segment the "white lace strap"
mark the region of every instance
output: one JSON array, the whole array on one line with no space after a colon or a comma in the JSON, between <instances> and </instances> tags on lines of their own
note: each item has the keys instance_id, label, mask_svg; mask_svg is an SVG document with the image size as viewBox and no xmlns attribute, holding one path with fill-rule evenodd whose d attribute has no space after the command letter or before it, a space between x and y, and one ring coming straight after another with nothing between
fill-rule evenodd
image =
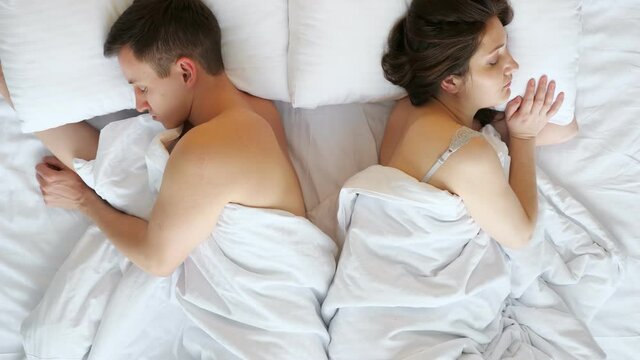
<instances>
[{"instance_id":1,"label":"white lace strap","mask_svg":"<svg viewBox=\"0 0 640 360\"><path fill-rule=\"evenodd\" d=\"M438 159L427 173L421 181L427 183L435 173L444 163L450 156L463 146L470 140L474 137L481 136L478 132L471 129L463 126L458 129L454 135L448 148Z\"/></svg>"}]
</instances>

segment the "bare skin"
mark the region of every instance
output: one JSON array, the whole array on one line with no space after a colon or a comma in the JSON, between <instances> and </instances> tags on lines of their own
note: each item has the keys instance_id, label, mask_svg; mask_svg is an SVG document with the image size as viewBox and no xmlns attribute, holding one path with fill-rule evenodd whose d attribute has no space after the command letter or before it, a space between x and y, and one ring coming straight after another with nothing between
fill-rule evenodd
<instances>
[{"instance_id":1,"label":"bare skin","mask_svg":"<svg viewBox=\"0 0 640 360\"><path fill-rule=\"evenodd\" d=\"M509 144L511 160L510 179L505 179L500 162L493 148L481 137L474 138L449 158L434 175L429 182L433 186L461 196L470 214L488 234L505 246L516 248L525 246L530 239L537 219L537 203L534 150L536 145L565 141L574 136L578 129L575 123L566 127L548 124L548 120L556 113L563 101L563 93L555 97L555 83L543 76L537 85L532 78L524 97L517 97L510 101L505 112L505 119L495 125ZM480 124L474 120L475 113L481 108L494 106L508 100L510 93L509 85L513 72L519 68L506 48L506 34L497 17L488 22L480 47L470 62L470 73L465 77L451 75L441 82L440 94L424 105L417 107L413 106L407 98L398 102L389 119L380 152L380 164L396 168L420 181L448 146L456 131L463 125L475 130L480 130Z\"/></svg>"},{"instance_id":2,"label":"bare skin","mask_svg":"<svg viewBox=\"0 0 640 360\"><path fill-rule=\"evenodd\" d=\"M233 203L259 208L280 209L302 217L306 213L297 176L289 158L284 130L274 105L269 101L251 96L236 89L224 73L213 75L206 73L198 63L188 58L177 59L168 78L159 78L149 64L138 61L126 46L118 56L123 72L135 88L137 109L151 114L167 128L174 128L184 124L186 131L176 143L167 145L170 153L159 195L148 221L120 212L101 199L67 166L73 157L78 157L79 153L67 149L83 149L85 157L95 156L97 142L90 138L77 145L66 144L65 151L57 150L55 142L49 141L65 131L67 139L79 139L72 134L81 126L87 132L91 131L86 123L74 124L76 128L56 129L38 135L60 159L49 157L36 168L44 199L48 206L80 210L93 220L121 252L145 271L160 276L168 275L183 262L190 252L213 232L220 214L226 204Z\"/></svg>"},{"instance_id":3,"label":"bare skin","mask_svg":"<svg viewBox=\"0 0 640 360\"><path fill-rule=\"evenodd\" d=\"M0 67L0 96L4 98L11 107L13 107L13 103L12 103L8 88L5 80L3 70L1 64Z\"/></svg>"}]
</instances>

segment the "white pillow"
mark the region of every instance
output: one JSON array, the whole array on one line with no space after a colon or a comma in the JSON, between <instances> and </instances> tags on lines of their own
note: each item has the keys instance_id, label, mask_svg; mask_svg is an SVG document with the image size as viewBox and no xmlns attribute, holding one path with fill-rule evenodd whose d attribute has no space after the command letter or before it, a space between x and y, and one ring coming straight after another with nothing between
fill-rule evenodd
<instances>
[{"instance_id":1,"label":"white pillow","mask_svg":"<svg viewBox=\"0 0 640 360\"><path fill-rule=\"evenodd\" d=\"M133 0L49 0L45 1L27 0L5 0L0 5L0 57L11 97L25 132L38 131L129 108L134 104L133 93L123 77L115 59L105 59L102 55L102 44L111 25L119 15Z\"/></svg>"},{"instance_id":2,"label":"white pillow","mask_svg":"<svg viewBox=\"0 0 640 360\"><path fill-rule=\"evenodd\" d=\"M581 14L580 8L582 0L510 0L514 13L514 18L512 22L506 29L509 37L508 44L511 54L520 65L520 69L514 75L511 87L511 98L519 95L523 95L528 79L535 78L537 82L544 73L557 82L557 93L564 90L565 98L563 105L551 122L561 125L565 125L571 122L574 118L577 89L577 81L579 62L579 42L582 31ZM504 110L504 104L496 108Z\"/></svg>"},{"instance_id":3,"label":"white pillow","mask_svg":"<svg viewBox=\"0 0 640 360\"><path fill-rule=\"evenodd\" d=\"M104 40L115 19L131 4L133 0L3 0L0 4L0 57L11 96L25 132L38 131L134 107L133 91L124 79L115 58L105 59L102 54ZM287 0L205 0L217 16L222 31L223 55L230 78L240 89L265 98L288 100L286 65L286 52L288 41Z\"/></svg>"},{"instance_id":4,"label":"white pillow","mask_svg":"<svg viewBox=\"0 0 640 360\"><path fill-rule=\"evenodd\" d=\"M289 85L292 103L294 107L313 108L324 105L357 102L373 102L401 97L405 93L385 80L381 66L381 59L391 27L400 17L405 15L411 1L399 0L326 0L320 1L290 0L290 30ZM579 53L578 44L581 31L579 0L511 0L515 13L515 20L507 29L511 51L520 65L520 70L514 78L512 85L513 97L520 93L529 78L547 74L557 81L559 90L566 92L565 102L561 110L552 121L563 125L572 121L575 105Z\"/></svg>"},{"instance_id":5,"label":"white pillow","mask_svg":"<svg viewBox=\"0 0 640 360\"><path fill-rule=\"evenodd\" d=\"M229 77L236 87L253 95L267 99L285 101L289 101L287 78L287 56L289 32L287 0L204 0L216 16L222 31L222 51L226 72Z\"/></svg>"},{"instance_id":6,"label":"white pillow","mask_svg":"<svg viewBox=\"0 0 640 360\"><path fill-rule=\"evenodd\" d=\"M289 0L289 13L290 38L289 47L289 87L291 100L293 107L312 108L323 105L363 102L373 102L402 97L404 90L388 82L384 77L381 65L381 59L385 49L389 32L397 20L406 13L411 0Z\"/></svg>"}]
</instances>

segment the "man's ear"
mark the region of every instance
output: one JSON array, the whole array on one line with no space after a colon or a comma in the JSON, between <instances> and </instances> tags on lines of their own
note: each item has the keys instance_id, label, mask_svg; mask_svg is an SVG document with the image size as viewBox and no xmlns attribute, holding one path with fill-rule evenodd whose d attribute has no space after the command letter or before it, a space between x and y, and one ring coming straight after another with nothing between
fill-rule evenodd
<instances>
[{"instance_id":1,"label":"man's ear","mask_svg":"<svg viewBox=\"0 0 640 360\"><path fill-rule=\"evenodd\" d=\"M188 87L192 87L196 82L198 74L198 68L193 60L185 57L181 57L176 61L176 65L184 83Z\"/></svg>"},{"instance_id":2,"label":"man's ear","mask_svg":"<svg viewBox=\"0 0 640 360\"><path fill-rule=\"evenodd\" d=\"M440 85L441 89L447 93L451 94L455 94L459 93L462 89L463 85L463 80L461 76L455 75L448 75L445 79L441 81Z\"/></svg>"}]
</instances>

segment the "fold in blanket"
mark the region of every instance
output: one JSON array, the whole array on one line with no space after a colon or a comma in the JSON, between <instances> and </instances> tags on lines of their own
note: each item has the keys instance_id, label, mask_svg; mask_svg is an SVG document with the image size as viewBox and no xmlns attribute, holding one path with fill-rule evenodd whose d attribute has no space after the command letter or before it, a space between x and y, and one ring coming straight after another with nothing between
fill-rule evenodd
<instances>
[{"instance_id":1,"label":"fold in blanket","mask_svg":"<svg viewBox=\"0 0 640 360\"><path fill-rule=\"evenodd\" d=\"M170 278L158 278L148 275L124 258L95 226L91 227L58 272L43 299L22 327L25 351L30 359L200 359L207 358L230 359L325 359L329 338L326 326L320 314L320 307L334 273L336 249L334 242L306 219L283 211L252 208L230 203L223 211L213 234L193 251L183 264ZM101 133L100 142L109 146L100 146L96 161L76 163L79 173L105 198L124 211L130 210L142 217L148 216L161 182L168 155L162 143L179 135L179 130L160 131L146 116L109 124Z\"/></svg>"},{"instance_id":2,"label":"fold in blanket","mask_svg":"<svg viewBox=\"0 0 640 360\"><path fill-rule=\"evenodd\" d=\"M506 251L486 234L469 215L461 198L416 180L400 171L389 167L373 166L351 178L342 189L339 202L339 226L344 243L336 274L322 309L325 320L331 321L329 354L332 359L498 359L507 358L530 359L599 359L605 356L590 334L586 324L594 313L613 292L621 275L621 260L608 236L591 216L563 190L553 185L542 174L539 189L541 218L530 246L520 251Z\"/></svg>"}]
</instances>

